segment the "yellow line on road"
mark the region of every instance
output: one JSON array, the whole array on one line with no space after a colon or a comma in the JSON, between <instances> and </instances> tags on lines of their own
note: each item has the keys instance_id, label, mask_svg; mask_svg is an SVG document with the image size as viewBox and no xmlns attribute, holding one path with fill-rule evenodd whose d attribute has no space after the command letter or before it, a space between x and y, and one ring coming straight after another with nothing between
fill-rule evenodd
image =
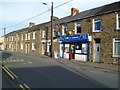
<instances>
[{"instance_id":1,"label":"yellow line on road","mask_svg":"<svg viewBox=\"0 0 120 90\"><path fill-rule=\"evenodd\" d=\"M4 66L11 74L15 76L15 78L19 78L6 66Z\"/></svg>"},{"instance_id":2,"label":"yellow line on road","mask_svg":"<svg viewBox=\"0 0 120 90\"><path fill-rule=\"evenodd\" d=\"M24 90L27 90L21 85L18 86Z\"/></svg>"},{"instance_id":3,"label":"yellow line on road","mask_svg":"<svg viewBox=\"0 0 120 90\"><path fill-rule=\"evenodd\" d=\"M24 84L24 85L28 90L32 90L28 85Z\"/></svg>"},{"instance_id":4,"label":"yellow line on road","mask_svg":"<svg viewBox=\"0 0 120 90\"><path fill-rule=\"evenodd\" d=\"M13 75L9 73L5 68L6 67L2 67L3 70L13 79L15 79L14 76L11 76Z\"/></svg>"}]
</instances>

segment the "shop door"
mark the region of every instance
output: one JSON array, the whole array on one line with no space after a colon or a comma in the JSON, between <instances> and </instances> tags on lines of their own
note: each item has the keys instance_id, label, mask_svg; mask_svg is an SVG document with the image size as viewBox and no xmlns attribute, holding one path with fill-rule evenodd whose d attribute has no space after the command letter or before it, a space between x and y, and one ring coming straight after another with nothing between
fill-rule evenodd
<instances>
[{"instance_id":1,"label":"shop door","mask_svg":"<svg viewBox=\"0 0 120 90\"><path fill-rule=\"evenodd\" d=\"M95 43L94 46L94 62L100 62L100 43Z\"/></svg>"},{"instance_id":2,"label":"shop door","mask_svg":"<svg viewBox=\"0 0 120 90\"><path fill-rule=\"evenodd\" d=\"M71 59L75 59L75 45L71 44L70 47L70 51L69 58Z\"/></svg>"}]
</instances>

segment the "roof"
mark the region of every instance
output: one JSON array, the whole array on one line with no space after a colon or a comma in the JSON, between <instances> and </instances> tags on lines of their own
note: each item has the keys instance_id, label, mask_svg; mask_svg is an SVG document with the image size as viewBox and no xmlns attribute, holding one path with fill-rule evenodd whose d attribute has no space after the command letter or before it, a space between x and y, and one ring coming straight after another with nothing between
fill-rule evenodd
<instances>
[{"instance_id":1,"label":"roof","mask_svg":"<svg viewBox=\"0 0 120 90\"><path fill-rule=\"evenodd\" d=\"M61 24L74 21L76 20L80 20L81 18L81 20L87 18L99 15L104 14L110 13L118 11L120 11L120 1L116 2L106 5L95 8L81 12L73 16L70 16L72 15L59 19L58 19L52 23L54 23L54 25L59 24ZM32 27L31 28L27 27L27 28L16 31L14 31L6 35L13 34L23 31L21 30L26 31L26 30L29 31L38 30L39 28L48 27L52 24L50 22L46 22L46 23L39 24Z\"/></svg>"}]
</instances>

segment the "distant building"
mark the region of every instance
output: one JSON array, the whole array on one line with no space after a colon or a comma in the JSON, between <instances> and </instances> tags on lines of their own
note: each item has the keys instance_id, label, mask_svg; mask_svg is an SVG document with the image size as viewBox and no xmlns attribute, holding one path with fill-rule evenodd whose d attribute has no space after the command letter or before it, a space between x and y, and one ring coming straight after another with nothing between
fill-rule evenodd
<instances>
[{"instance_id":1,"label":"distant building","mask_svg":"<svg viewBox=\"0 0 120 90\"><path fill-rule=\"evenodd\" d=\"M53 23L53 41L54 49L53 47L54 52L59 52L61 58L64 58L72 60L86 61L99 62L116 64L120 64L119 59L120 61L120 1L114 3L95 8L81 12L78 10L74 8L71 9L71 15L60 19L56 18ZM51 24L50 22L46 22L38 25L33 25L29 27L16 31L10 33L5 36L6 45L5 49L6 51L10 51L24 53L38 54L45 55L50 55L51 47Z\"/></svg>"},{"instance_id":2,"label":"distant building","mask_svg":"<svg viewBox=\"0 0 120 90\"><path fill-rule=\"evenodd\" d=\"M0 37L0 50L4 50L4 37Z\"/></svg>"}]
</instances>

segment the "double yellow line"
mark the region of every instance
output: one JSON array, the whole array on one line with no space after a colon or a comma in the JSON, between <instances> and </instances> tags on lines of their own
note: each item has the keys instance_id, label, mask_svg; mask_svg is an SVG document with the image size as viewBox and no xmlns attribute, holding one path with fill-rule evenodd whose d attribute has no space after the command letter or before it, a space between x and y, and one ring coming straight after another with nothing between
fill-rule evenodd
<instances>
[{"instance_id":1,"label":"double yellow line","mask_svg":"<svg viewBox=\"0 0 120 90\"><path fill-rule=\"evenodd\" d=\"M21 85L21 84L18 86L24 90L33 90L27 85L25 84Z\"/></svg>"},{"instance_id":2,"label":"double yellow line","mask_svg":"<svg viewBox=\"0 0 120 90\"><path fill-rule=\"evenodd\" d=\"M2 65L2 69L13 79L17 79L19 77L15 75L8 67L4 65L3 67ZM24 90L31 90L31 89L28 85L24 83L22 86L22 84L18 84L20 85L18 86Z\"/></svg>"},{"instance_id":3,"label":"double yellow line","mask_svg":"<svg viewBox=\"0 0 120 90\"><path fill-rule=\"evenodd\" d=\"M19 78L6 66L2 66L2 69L13 79Z\"/></svg>"}]
</instances>

